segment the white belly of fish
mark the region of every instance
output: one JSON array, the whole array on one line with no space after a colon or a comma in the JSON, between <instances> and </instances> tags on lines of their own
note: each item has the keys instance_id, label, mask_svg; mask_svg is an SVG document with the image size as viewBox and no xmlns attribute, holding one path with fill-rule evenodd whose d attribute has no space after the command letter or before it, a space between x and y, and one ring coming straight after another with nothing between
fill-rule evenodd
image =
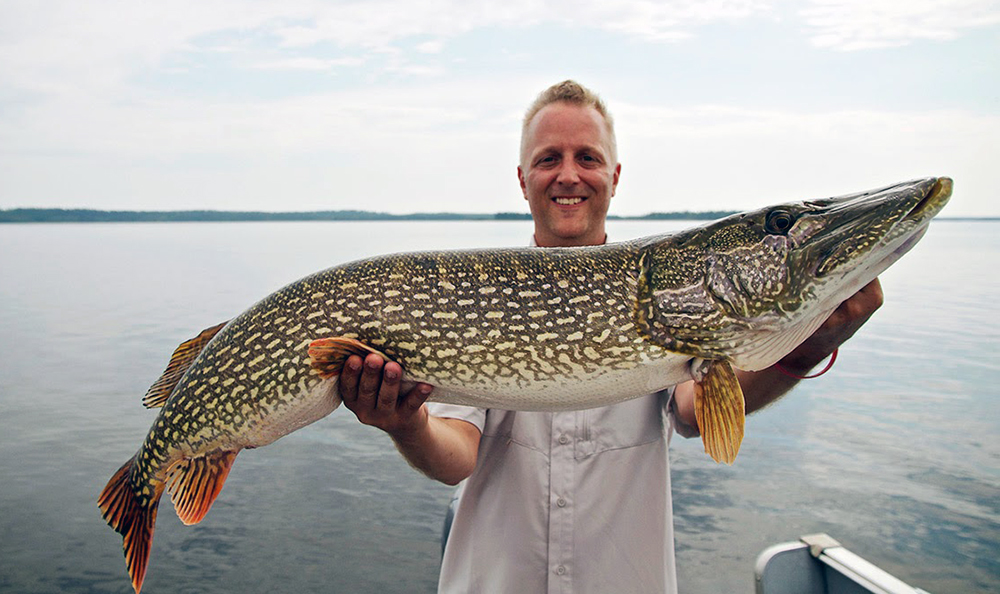
<instances>
[{"instance_id":1,"label":"white belly of fish","mask_svg":"<svg viewBox=\"0 0 1000 594\"><path fill-rule=\"evenodd\" d=\"M236 435L242 442L240 446L246 448L262 447L305 426L324 418L334 411L341 403L337 390L337 378L330 378L302 388L298 396L280 401L273 407L262 411L255 421Z\"/></svg>"},{"instance_id":2,"label":"white belly of fish","mask_svg":"<svg viewBox=\"0 0 1000 594\"><path fill-rule=\"evenodd\" d=\"M672 355L624 369L608 369L567 377L554 377L530 380L516 377L493 377L488 387L474 382L467 385L443 384L434 388L429 401L496 409L552 412L600 407L647 395L691 379L688 363L690 356Z\"/></svg>"}]
</instances>

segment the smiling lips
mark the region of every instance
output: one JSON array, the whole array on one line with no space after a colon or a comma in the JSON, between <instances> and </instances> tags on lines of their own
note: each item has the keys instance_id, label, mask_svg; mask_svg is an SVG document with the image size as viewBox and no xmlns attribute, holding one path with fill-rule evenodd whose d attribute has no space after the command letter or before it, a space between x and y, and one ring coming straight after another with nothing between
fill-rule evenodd
<instances>
[{"instance_id":1,"label":"smiling lips","mask_svg":"<svg viewBox=\"0 0 1000 594\"><path fill-rule=\"evenodd\" d=\"M586 198L577 196L575 197L558 197L552 198L557 204L569 206L578 204L583 202Z\"/></svg>"}]
</instances>

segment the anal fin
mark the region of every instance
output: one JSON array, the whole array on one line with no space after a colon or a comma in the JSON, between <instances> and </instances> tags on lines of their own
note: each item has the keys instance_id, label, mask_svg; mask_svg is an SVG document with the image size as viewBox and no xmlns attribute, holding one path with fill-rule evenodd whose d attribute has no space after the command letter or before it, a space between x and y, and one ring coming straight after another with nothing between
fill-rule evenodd
<instances>
[{"instance_id":1,"label":"anal fin","mask_svg":"<svg viewBox=\"0 0 1000 594\"><path fill-rule=\"evenodd\" d=\"M724 462L730 465L735 461L744 435L745 415L745 400L738 380L730 363L723 361L711 361L703 378L695 383L695 411L705 450L716 462Z\"/></svg>"},{"instance_id":2,"label":"anal fin","mask_svg":"<svg viewBox=\"0 0 1000 594\"><path fill-rule=\"evenodd\" d=\"M149 389L143 399L143 404L148 408L162 407L165 403L181 378L204 348L210 341L228 322L224 322L204 330L197 336L182 343L177 347L171 357L167 367L161 376Z\"/></svg>"},{"instance_id":3,"label":"anal fin","mask_svg":"<svg viewBox=\"0 0 1000 594\"><path fill-rule=\"evenodd\" d=\"M208 512L221 490L229 473L238 451L219 451L212 454L179 460L172 465L167 473L166 486L178 516L185 525L191 525L200 522Z\"/></svg>"},{"instance_id":4,"label":"anal fin","mask_svg":"<svg viewBox=\"0 0 1000 594\"><path fill-rule=\"evenodd\" d=\"M309 346L308 352L310 359L310 365L322 378L329 378L339 376L347 359L354 354L363 358L370 354L377 354L386 361L392 360L381 352L355 339L343 337L334 337L314 340Z\"/></svg>"}]
</instances>

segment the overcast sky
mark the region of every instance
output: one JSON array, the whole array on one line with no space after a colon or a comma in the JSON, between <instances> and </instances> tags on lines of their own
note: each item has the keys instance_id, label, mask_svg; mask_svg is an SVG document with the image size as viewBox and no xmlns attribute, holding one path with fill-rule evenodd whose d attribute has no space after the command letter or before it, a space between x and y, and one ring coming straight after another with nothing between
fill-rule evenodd
<instances>
[{"instance_id":1,"label":"overcast sky","mask_svg":"<svg viewBox=\"0 0 1000 594\"><path fill-rule=\"evenodd\" d=\"M611 213L746 208L857 191L916 177L948 174L956 179L955 196L945 215L1000 216L1000 4L995 0L585 0L550 2L535 0L173 0L169 2L4 0L0 5L0 207L85 207L105 209L337 210L362 209L399 213L528 211L515 179L521 116L535 95L550 84L571 77L601 93L616 119L623 174Z\"/></svg>"}]
</instances>

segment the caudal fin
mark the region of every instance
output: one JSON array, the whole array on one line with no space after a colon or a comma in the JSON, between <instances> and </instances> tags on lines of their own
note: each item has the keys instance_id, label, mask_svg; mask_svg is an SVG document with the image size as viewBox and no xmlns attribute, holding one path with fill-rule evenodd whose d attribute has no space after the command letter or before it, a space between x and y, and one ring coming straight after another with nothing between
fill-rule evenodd
<instances>
[{"instance_id":1,"label":"caudal fin","mask_svg":"<svg viewBox=\"0 0 1000 594\"><path fill-rule=\"evenodd\" d=\"M130 473L135 457L124 464L111 478L102 492L98 501L103 517L112 528L123 536L123 546L126 564L136 594L140 592L146 572L159 501L164 487L162 483L154 483L153 491L141 497L134 492L130 480Z\"/></svg>"}]
</instances>

